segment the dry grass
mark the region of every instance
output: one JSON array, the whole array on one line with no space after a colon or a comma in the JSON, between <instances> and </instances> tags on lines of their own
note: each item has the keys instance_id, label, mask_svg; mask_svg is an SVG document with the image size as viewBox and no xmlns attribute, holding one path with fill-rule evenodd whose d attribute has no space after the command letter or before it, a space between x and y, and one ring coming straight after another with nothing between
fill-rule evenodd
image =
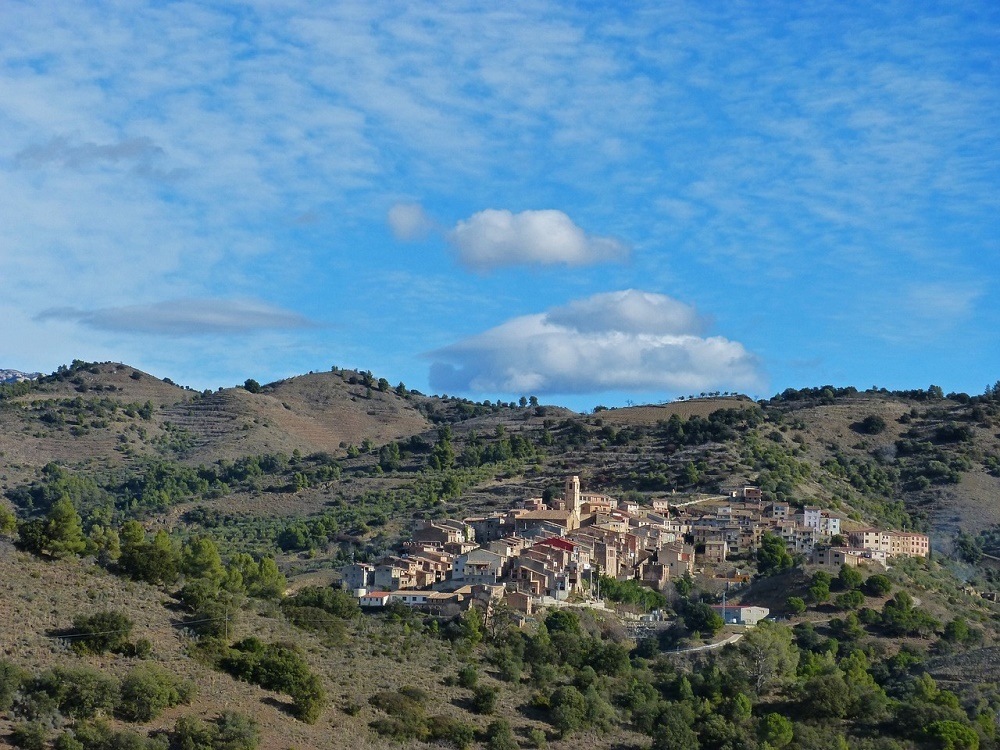
<instances>
[{"instance_id":1,"label":"dry grass","mask_svg":"<svg viewBox=\"0 0 1000 750\"><path fill-rule=\"evenodd\" d=\"M686 420L692 416L706 417L716 411L723 409L745 408L754 404L747 397L721 397L681 401L660 405L643 405L604 410L595 413L594 417L601 419L607 424L626 425L653 425L660 421L668 420L675 414Z\"/></svg>"}]
</instances>

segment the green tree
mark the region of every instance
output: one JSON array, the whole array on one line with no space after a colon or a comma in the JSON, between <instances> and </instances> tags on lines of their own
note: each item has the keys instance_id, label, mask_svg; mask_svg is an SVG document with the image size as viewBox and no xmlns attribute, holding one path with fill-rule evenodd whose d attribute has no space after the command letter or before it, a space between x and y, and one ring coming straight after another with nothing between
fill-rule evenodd
<instances>
[{"instance_id":1,"label":"green tree","mask_svg":"<svg viewBox=\"0 0 1000 750\"><path fill-rule=\"evenodd\" d=\"M690 720L685 716L687 712L676 709L682 704L672 704L667 706L662 710L653 734L652 750L700 750L701 746L697 734L692 728Z\"/></svg>"},{"instance_id":2,"label":"green tree","mask_svg":"<svg viewBox=\"0 0 1000 750\"><path fill-rule=\"evenodd\" d=\"M810 601L814 603L822 603L830 600L830 585L833 579L831 575L823 571L818 571L812 575L807 593Z\"/></svg>"},{"instance_id":3,"label":"green tree","mask_svg":"<svg viewBox=\"0 0 1000 750\"><path fill-rule=\"evenodd\" d=\"M735 648L735 662L742 674L747 676L754 691L759 695L766 695L794 682L799 659L799 652L793 642L793 633L790 627L764 620L754 628L748 630Z\"/></svg>"},{"instance_id":4,"label":"green tree","mask_svg":"<svg viewBox=\"0 0 1000 750\"><path fill-rule=\"evenodd\" d=\"M945 750L978 750L980 746L979 737L972 728L957 721L949 720L938 720L930 723L924 727L924 733L935 743L935 747Z\"/></svg>"},{"instance_id":5,"label":"green tree","mask_svg":"<svg viewBox=\"0 0 1000 750\"><path fill-rule=\"evenodd\" d=\"M855 567L848 566L847 564L842 564L838 576L838 585L841 590L849 591L860 588L864 580L863 574Z\"/></svg>"},{"instance_id":6,"label":"green tree","mask_svg":"<svg viewBox=\"0 0 1000 750\"><path fill-rule=\"evenodd\" d=\"M225 710L217 719L215 723L215 736L213 740L213 750L255 750L260 743L260 735L257 723L252 717L230 710Z\"/></svg>"},{"instance_id":7,"label":"green tree","mask_svg":"<svg viewBox=\"0 0 1000 750\"><path fill-rule=\"evenodd\" d=\"M401 458L399 446L396 442L391 442L382 447L379 452L379 465L385 471L393 471L399 468L401 462Z\"/></svg>"},{"instance_id":8,"label":"green tree","mask_svg":"<svg viewBox=\"0 0 1000 750\"><path fill-rule=\"evenodd\" d=\"M180 572L189 578L199 578L206 579L216 585L221 585L225 574L225 570L217 547L214 541L207 537L201 536L195 536L185 541L181 547L179 565Z\"/></svg>"},{"instance_id":9,"label":"green tree","mask_svg":"<svg viewBox=\"0 0 1000 750\"><path fill-rule=\"evenodd\" d=\"M99 524L94 524L89 533L87 543L89 553L97 555L99 562L104 565L119 559L121 554L120 540L117 532L112 528L107 528Z\"/></svg>"},{"instance_id":10,"label":"green tree","mask_svg":"<svg viewBox=\"0 0 1000 750\"><path fill-rule=\"evenodd\" d=\"M0 534L10 534L17 530L17 520L15 514L8 508L6 506L0 505Z\"/></svg>"},{"instance_id":11,"label":"green tree","mask_svg":"<svg viewBox=\"0 0 1000 750\"><path fill-rule=\"evenodd\" d=\"M761 718L758 728L758 735L761 741L778 750L790 744L793 738L793 722L779 713L771 712Z\"/></svg>"},{"instance_id":12,"label":"green tree","mask_svg":"<svg viewBox=\"0 0 1000 750\"><path fill-rule=\"evenodd\" d=\"M867 595L875 597L881 597L891 592L892 586L890 579L886 576L882 574L875 574L868 577L863 584L863 590Z\"/></svg>"},{"instance_id":13,"label":"green tree","mask_svg":"<svg viewBox=\"0 0 1000 750\"><path fill-rule=\"evenodd\" d=\"M864 594L858 590L849 590L837 596L834 601L836 607L843 610L852 610L857 609L864 604Z\"/></svg>"},{"instance_id":14,"label":"green tree","mask_svg":"<svg viewBox=\"0 0 1000 750\"><path fill-rule=\"evenodd\" d=\"M766 532L762 537L757 553L758 570L763 575L770 575L791 568L793 564L793 560L786 548L784 540L780 537Z\"/></svg>"},{"instance_id":15,"label":"green tree","mask_svg":"<svg viewBox=\"0 0 1000 750\"><path fill-rule=\"evenodd\" d=\"M245 381L243 386L245 390L251 393L255 394L260 393L261 389L260 383L254 379L250 378Z\"/></svg>"},{"instance_id":16,"label":"green tree","mask_svg":"<svg viewBox=\"0 0 1000 750\"><path fill-rule=\"evenodd\" d=\"M34 551L47 553L54 558L61 559L81 554L85 551L87 544L83 533L82 520L69 497L63 496L54 503L46 515L41 535L42 548Z\"/></svg>"},{"instance_id":17,"label":"green tree","mask_svg":"<svg viewBox=\"0 0 1000 750\"><path fill-rule=\"evenodd\" d=\"M121 531L121 556L118 563L121 569L135 579L153 583L173 583L177 578L181 562L179 550L167 532L161 529L156 534L151 542L146 541L145 532L138 522L131 520L123 524Z\"/></svg>"},{"instance_id":18,"label":"green tree","mask_svg":"<svg viewBox=\"0 0 1000 750\"><path fill-rule=\"evenodd\" d=\"M696 602L684 607L682 613L685 624L690 632L697 632L708 637L713 636L724 627L725 623L721 615L704 602Z\"/></svg>"},{"instance_id":19,"label":"green tree","mask_svg":"<svg viewBox=\"0 0 1000 750\"><path fill-rule=\"evenodd\" d=\"M802 688L802 702L807 715L816 719L838 719L843 718L847 715L850 704L850 693L839 669L833 672L820 674L807 679Z\"/></svg>"},{"instance_id":20,"label":"green tree","mask_svg":"<svg viewBox=\"0 0 1000 750\"><path fill-rule=\"evenodd\" d=\"M463 666L458 673L458 683L462 688L471 689L476 686L478 679L478 671L475 665L470 663Z\"/></svg>"},{"instance_id":21,"label":"green tree","mask_svg":"<svg viewBox=\"0 0 1000 750\"><path fill-rule=\"evenodd\" d=\"M585 719L587 706L585 698L576 687L569 685L557 688L550 697L549 703L553 724L562 736L566 736L582 726Z\"/></svg>"},{"instance_id":22,"label":"green tree","mask_svg":"<svg viewBox=\"0 0 1000 750\"><path fill-rule=\"evenodd\" d=\"M805 602L801 597L795 596L789 596L786 600L786 609L789 615L799 615L805 612L807 608Z\"/></svg>"},{"instance_id":23,"label":"green tree","mask_svg":"<svg viewBox=\"0 0 1000 750\"><path fill-rule=\"evenodd\" d=\"M945 641L955 644L962 644L971 639L972 634L965 619L959 616L954 618L945 625L942 636Z\"/></svg>"},{"instance_id":24,"label":"green tree","mask_svg":"<svg viewBox=\"0 0 1000 750\"><path fill-rule=\"evenodd\" d=\"M48 731L42 723L35 721L30 722L22 722L15 724L10 736L10 740L13 745L24 750L44 750L48 735Z\"/></svg>"},{"instance_id":25,"label":"green tree","mask_svg":"<svg viewBox=\"0 0 1000 750\"><path fill-rule=\"evenodd\" d=\"M674 586L676 591L679 596L686 599L690 596L694 588L694 584L693 579L689 572L685 571L684 575L678 578L674 582Z\"/></svg>"}]
</instances>

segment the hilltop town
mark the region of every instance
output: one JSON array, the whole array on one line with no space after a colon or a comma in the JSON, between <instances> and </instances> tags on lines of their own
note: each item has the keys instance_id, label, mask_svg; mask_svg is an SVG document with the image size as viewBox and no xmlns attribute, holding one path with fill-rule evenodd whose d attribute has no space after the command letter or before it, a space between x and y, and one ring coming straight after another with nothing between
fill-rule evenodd
<instances>
[{"instance_id":1,"label":"hilltop town","mask_svg":"<svg viewBox=\"0 0 1000 750\"><path fill-rule=\"evenodd\" d=\"M781 540L788 552L818 565L886 568L893 557L928 557L930 538L922 533L866 527L813 505L795 508L786 502L764 502L760 488L741 484L723 495L677 496L654 499L649 507L582 490L579 476L567 476L561 497L527 499L507 511L464 518L419 522L397 552L374 563L355 562L342 568L343 585L354 592L362 607L379 608L395 602L441 613L498 600L511 609L529 616L540 607L572 602L601 607L599 576L639 583L661 593L677 578L698 576L704 590L737 588L748 582L765 535ZM769 613L766 608L747 606L727 608L736 624L752 624Z\"/></svg>"}]
</instances>

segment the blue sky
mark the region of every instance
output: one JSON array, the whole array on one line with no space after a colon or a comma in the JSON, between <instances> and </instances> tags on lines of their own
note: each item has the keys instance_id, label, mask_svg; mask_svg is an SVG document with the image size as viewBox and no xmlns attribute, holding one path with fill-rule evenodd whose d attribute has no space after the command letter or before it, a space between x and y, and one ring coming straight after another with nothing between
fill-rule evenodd
<instances>
[{"instance_id":1,"label":"blue sky","mask_svg":"<svg viewBox=\"0 0 1000 750\"><path fill-rule=\"evenodd\" d=\"M0 367L48 372L73 359L121 361L199 389L270 380L337 365L360 368L424 391L493 399L532 395L576 408L660 401L701 391L734 390L765 397L788 387L832 384L981 392L1000 377L1000 6L982 2L631 3L625 9L593 3L324 3L8 2L0 10L0 355Z\"/></svg>"}]
</instances>

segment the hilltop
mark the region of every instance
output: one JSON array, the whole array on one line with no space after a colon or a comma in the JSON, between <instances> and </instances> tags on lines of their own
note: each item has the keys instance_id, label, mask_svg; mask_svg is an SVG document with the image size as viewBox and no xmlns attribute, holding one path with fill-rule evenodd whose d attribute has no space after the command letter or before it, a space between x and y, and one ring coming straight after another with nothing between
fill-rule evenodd
<instances>
[{"instance_id":1,"label":"hilltop","mask_svg":"<svg viewBox=\"0 0 1000 750\"><path fill-rule=\"evenodd\" d=\"M545 736L550 747L646 747L663 718L641 713L691 692L716 706L749 743L768 712L812 712L805 675L753 700L752 719L738 720L723 687L679 679L716 663L732 670L736 651L704 652L676 673L661 641L636 639L614 614L581 614L578 624L553 619L551 627L579 627L586 657L558 651L559 669L549 675L531 664L538 622L527 621L520 642L495 623L401 611L362 616L326 588L346 562L378 559L411 536L416 523L506 509L528 498L553 496L572 473L590 490L646 506L658 498L682 503L751 483L769 500L819 506L853 527L922 529L932 537L932 560L901 562L889 572L893 593L867 594L853 622L831 603L810 603L795 636L802 659L828 651L847 675L853 648L863 651L883 693L904 703L924 673L951 687L968 711L948 713L947 720L972 727L974 706L1000 704L989 683L1000 638L1000 607L978 596L1000 588L1000 391L978 395L824 387L787 391L763 402L729 395L579 413L532 399L504 404L425 395L363 371L335 369L270 383L199 392L120 363L74 363L50 375L0 388L0 487L23 530L0 541L0 562L5 588L0 614L19 628L3 631L3 651L22 668L35 672L63 663L92 668L121 679L144 660L126 654L70 655L58 636L80 615L106 609L128 612L152 650L151 660L197 687L195 699L135 726L141 733L172 732L180 716L214 717L229 706L256 718L266 748L384 746L377 731L414 743L437 726L483 741L496 716L513 724L524 747ZM326 695L314 725L295 719L298 697L232 678L223 667L240 659L237 641L253 634L263 643L292 643ZM789 595L808 597L818 569L800 561L791 569L759 577L736 598L785 614ZM77 515L87 544L57 560L16 548L60 508ZM550 702L570 684L592 703L582 732L559 734ZM892 637L880 614L900 591L911 593L924 617L918 635ZM938 747L925 735L906 730L899 709L886 704L879 727L899 747ZM493 713L481 714L460 675L471 666L496 697ZM287 597L254 590L255 565L274 560ZM860 749L868 719L841 717L826 727ZM382 707L406 701L416 735L388 723ZM177 556L173 577L139 565L157 550ZM791 748L817 747L815 730L796 724ZM668 611L691 613L693 604L668 586ZM696 579L694 593L710 599L718 584ZM707 718L691 716L691 723L709 748ZM118 539L142 553L117 557ZM20 716L8 713L0 726L15 727ZM735 564L754 570L755 560L747 556Z\"/></svg>"}]
</instances>

